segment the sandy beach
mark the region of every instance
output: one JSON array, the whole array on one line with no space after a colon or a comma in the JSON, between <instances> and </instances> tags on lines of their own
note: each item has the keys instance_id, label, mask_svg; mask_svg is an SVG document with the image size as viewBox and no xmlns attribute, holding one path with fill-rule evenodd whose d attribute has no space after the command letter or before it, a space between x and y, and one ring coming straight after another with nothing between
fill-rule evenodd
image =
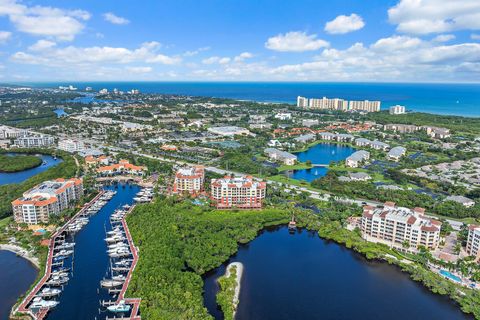
<instances>
[{"instance_id":1,"label":"sandy beach","mask_svg":"<svg viewBox=\"0 0 480 320\"><path fill-rule=\"evenodd\" d=\"M36 257L31 253L25 249L19 246L10 244L0 244L0 250L4 250L12 252L17 254L17 255L22 257L28 260L38 269L40 268L40 264L38 258Z\"/></svg>"},{"instance_id":2,"label":"sandy beach","mask_svg":"<svg viewBox=\"0 0 480 320\"><path fill-rule=\"evenodd\" d=\"M232 267L236 267L236 283L235 291L233 299L233 302L235 306L235 310L239 302L239 296L241 288L241 281L243 273L244 267L242 263L238 262L234 262L232 263L231 263L227 266L225 275L226 277L230 277L230 271ZM234 310L233 316L235 319L236 310L235 312Z\"/></svg>"}]
</instances>

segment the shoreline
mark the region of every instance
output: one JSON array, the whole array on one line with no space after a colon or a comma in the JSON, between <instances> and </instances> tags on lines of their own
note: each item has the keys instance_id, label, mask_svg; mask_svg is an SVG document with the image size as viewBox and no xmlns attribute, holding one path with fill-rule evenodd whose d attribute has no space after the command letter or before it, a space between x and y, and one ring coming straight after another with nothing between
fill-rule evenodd
<instances>
[{"instance_id":1,"label":"shoreline","mask_svg":"<svg viewBox=\"0 0 480 320\"><path fill-rule=\"evenodd\" d=\"M240 262L232 262L227 266L225 274L225 277L230 277L231 273L231 268L235 267L236 269L236 285L234 289L234 294L232 302L234 306L233 317L233 319L235 319L237 308L240 301L239 300L239 296L241 288L241 282L243 274L244 267L242 263Z\"/></svg>"},{"instance_id":2,"label":"shoreline","mask_svg":"<svg viewBox=\"0 0 480 320\"><path fill-rule=\"evenodd\" d=\"M16 255L21 257L29 261L38 270L40 270L40 263L38 258L34 256L31 252L17 245L9 244L0 244L0 250L10 251L11 252L16 254Z\"/></svg>"}]
</instances>

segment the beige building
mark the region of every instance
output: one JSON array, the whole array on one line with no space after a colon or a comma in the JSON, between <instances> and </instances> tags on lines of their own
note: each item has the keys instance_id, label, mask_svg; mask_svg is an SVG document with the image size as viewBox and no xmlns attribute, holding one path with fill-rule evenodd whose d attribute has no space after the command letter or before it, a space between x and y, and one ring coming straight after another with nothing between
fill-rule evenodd
<instances>
[{"instance_id":1,"label":"beige building","mask_svg":"<svg viewBox=\"0 0 480 320\"><path fill-rule=\"evenodd\" d=\"M182 168L178 169L175 176L173 187L173 193L182 193L187 192L191 194L197 194L203 190L204 180L204 166L195 166L191 167Z\"/></svg>"},{"instance_id":2,"label":"beige building","mask_svg":"<svg viewBox=\"0 0 480 320\"><path fill-rule=\"evenodd\" d=\"M476 225L469 225L468 229L469 229L466 248L468 255L473 256L474 256L477 261L480 255L480 226Z\"/></svg>"},{"instance_id":3,"label":"beige building","mask_svg":"<svg viewBox=\"0 0 480 320\"><path fill-rule=\"evenodd\" d=\"M50 215L57 215L62 211L73 206L75 202L79 200L83 195L83 182L81 179L74 178L66 180L64 179L59 179L52 181L45 181L22 194L23 196L13 201L12 205L15 221L19 223L35 224L42 223L48 223Z\"/></svg>"},{"instance_id":4,"label":"beige building","mask_svg":"<svg viewBox=\"0 0 480 320\"><path fill-rule=\"evenodd\" d=\"M221 209L238 208L246 209L255 208L261 208L266 195L266 182L254 180L252 176L234 177L227 176L220 179L212 179L211 184L211 200L215 203L216 207Z\"/></svg>"},{"instance_id":5,"label":"beige building","mask_svg":"<svg viewBox=\"0 0 480 320\"><path fill-rule=\"evenodd\" d=\"M396 207L394 202L386 202L383 208L377 208L365 205L361 221L361 227L362 237L368 241L383 243L396 248L414 251L421 245L429 249L434 249L439 245L440 236L441 222L424 216L425 209L419 208L410 209L401 207ZM408 248L404 246L408 243Z\"/></svg>"}]
</instances>

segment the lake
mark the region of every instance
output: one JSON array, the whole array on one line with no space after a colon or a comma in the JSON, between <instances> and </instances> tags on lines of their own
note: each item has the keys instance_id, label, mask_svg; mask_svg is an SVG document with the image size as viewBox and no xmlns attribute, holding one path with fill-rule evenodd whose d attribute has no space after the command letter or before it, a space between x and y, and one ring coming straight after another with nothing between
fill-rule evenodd
<instances>
[{"instance_id":1,"label":"lake","mask_svg":"<svg viewBox=\"0 0 480 320\"><path fill-rule=\"evenodd\" d=\"M249 244L240 246L239 251L225 264L204 276L204 302L210 313L217 319L223 319L223 315L217 308L215 297L218 290L216 279L224 273L226 265L231 262L240 262L244 264L244 271L236 320L336 319L387 319L391 320L422 319L450 320L455 319L474 319L462 313L449 298L431 293L420 284L415 282L399 269L384 262L368 261L361 255L338 244L318 238L318 233L302 230L290 235L286 226L267 229Z\"/></svg>"},{"instance_id":2,"label":"lake","mask_svg":"<svg viewBox=\"0 0 480 320\"><path fill-rule=\"evenodd\" d=\"M10 310L21 295L25 293L27 289L31 286L38 274L38 270L27 260L18 256L14 253L9 251L0 250L0 299L0 319L3 320L9 319Z\"/></svg>"},{"instance_id":3,"label":"lake","mask_svg":"<svg viewBox=\"0 0 480 320\"><path fill-rule=\"evenodd\" d=\"M50 155L36 155L40 157L45 163L37 167L17 172L10 173L0 172L0 185L15 183L20 183L37 174L41 173L49 168L57 165L63 161L62 159L58 158L56 160ZM19 153L8 153L5 155L13 156L18 155L22 156L27 154Z\"/></svg>"},{"instance_id":4,"label":"lake","mask_svg":"<svg viewBox=\"0 0 480 320\"><path fill-rule=\"evenodd\" d=\"M298 161L305 162L309 160L314 164L328 165L332 161L343 161L357 150L349 146L331 143L319 143L305 151L297 153ZM307 169L293 170L285 171L284 174L291 179L300 180L304 180L310 182L321 177L326 175L328 169L324 167L314 167Z\"/></svg>"}]
</instances>

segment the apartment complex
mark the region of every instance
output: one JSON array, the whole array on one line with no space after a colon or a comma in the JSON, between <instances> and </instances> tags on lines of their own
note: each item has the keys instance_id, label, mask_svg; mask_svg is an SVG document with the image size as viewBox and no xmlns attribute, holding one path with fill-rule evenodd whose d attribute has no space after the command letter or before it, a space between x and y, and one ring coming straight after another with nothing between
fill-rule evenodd
<instances>
[{"instance_id":1,"label":"apartment complex","mask_svg":"<svg viewBox=\"0 0 480 320\"><path fill-rule=\"evenodd\" d=\"M75 201L77 201L83 196L83 182L81 179L73 178L67 180L63 179L59 179L52 181L45 181L22 194L23 196L13 201L12 205L15 221L19 223L35 224L42 223L48 223L50 215L57 215L62 211L73 206Z\"/></svg>"},{"instance_id":2,"label":"apartment complex","mask_svg":"<svg viewBox=\"0 0 480 320\"><path fill-rule=\"evenodd\" d=\"M417 249L420 245L430 249L434 249L439 245L440 236L441 222L424 216L425 209L421 208L415 208L411 210L407 208L400 207L396 207L394 202L386 202L383 208L377 208L370 206L365 206L361 220L361 227L362 237L368 241L383 243L401 249L407 249L405 246L406 242L410 248Z\"/></svg>"},{"instance_id":3,"label":"apartment complex","mask_svg":"<svg viewBox=\"0 0 480 320\"><path fill-rule=\"evenodd\" d=\"M376 112L380 111L381 101L371 101L367 100L359 101L354 100L348 101L343 99L335 98L329 99L331 98L324 97L320 99L314 98L308 98L297 96L297 107L315 109L335 110L342 111L357 111Z\"/></svg>"},{"instance_id":4,"label":"apartment complex","mask_svg":"<svg viewBox=\"0 0 480 320\"><path fill-rule=\"evenodd\" d=\"M277 148L266 148L264 151L267 156L268 156L270 160L276 161L280 161L286 165L293 165L295 164L297 160L297 156L288 152L276 149Z\"/></svg>"},{"instance_id":5,"label":"apartment complex","mask_svg":"<svg viewBox=\"0 0 480 320\"><path fill-rule=\"evenodd\" d=\"M476 225L469 225L468 229L469 231L467 241L466 250L468 254L468 255L476 257L476 261L479 258L480 254L480 226Z\"/></svg>"},{"instance_id":6,"label":"apartment complex","mask_svg":"<svg viewBox=\"0 0 480 320\"><path fill-rule=\"evenodd\" d=\"M369 152L364 150L360 150L355 152L351 155L345 159L345 165L348 167L356 168L360 166L361 164L370 159L370 154Z\"/></svg>"},{"instance_id":7,"label":"apartment complex","mask_svg":"<svg viewBox=\"0 0 480 320\"><path fill-rule=\"evenodd\" d=\"M147 167L130 164L128 160L120 160L118 163L100 167L96 170L98 174L106 175L119 174L130 174L141 175L148 169L146 168Z\"/></svg>"},{"instance_id":8,"label":"apartment complex","mask_svg":"<svg viewBox=\"0 0 480 320\"><path fill-rule=\"evenodd\" d=\"M392 105L389 109L389 113L392 115L395 115L404 114L406 109L405 110L405 106L397 105L393 106Z\"/></svg>"},{"instance_id":9,"label":"apartment complex","mask_svg":"<svg viewBox=\"0 0 480 320\"><path fill-rule=\"evenodd\" d=\"M218 179L212 179L211 184L211 199L218 209L240 208L244 209L261 208L266 195L266 182L254 180L252 176L235 177L225 176L224 178Z\"/></svg>"},{"instance_id":10,"label":"apartment complex","mask_svg":"<svg viewBox=\"0 0 480 320\"><path fill-rule=\"evenodd\" d=\"M58 149L63 150L70 153L79 152L85 150L85 146L83 142L78 140L66 139L58 141Z\"/></svg>"},{"instance_id":11,"label":"apartment complex","mask_svg":"<svg viewBox=\"0 0 480 320\"><path fill-rule=\"evenodd\" d=\"M16 146L23 148L49 147L55 143L54 138L55 137L44 135L35 135L33 136L25 136L17 138L14 142Z\"/></svg>"},{"instance_id":12,"label":"apartment complex","mask_svg":"<svg viewBox=\"0 0 480 320\"><path fill-rule=\"evenodd\" d=\"M28 135L28 131L25 129L18 129L18 128L1 125L0 126L0 139L13 139L23 137Z\"/></svg>"},{"instance_id":13,"label":"apartment complex","mask_svg":"<svg viewBox=\"0 0 480 320\"><path fill-rule=\"evenodd\" d=\"M182 193L187 192L191 194L196 194L203 191L204 180L205 176L203 166L196 166L192 167L187 167L178 169L175 176L172 193Z\"/></svg>"}]
</instances>

